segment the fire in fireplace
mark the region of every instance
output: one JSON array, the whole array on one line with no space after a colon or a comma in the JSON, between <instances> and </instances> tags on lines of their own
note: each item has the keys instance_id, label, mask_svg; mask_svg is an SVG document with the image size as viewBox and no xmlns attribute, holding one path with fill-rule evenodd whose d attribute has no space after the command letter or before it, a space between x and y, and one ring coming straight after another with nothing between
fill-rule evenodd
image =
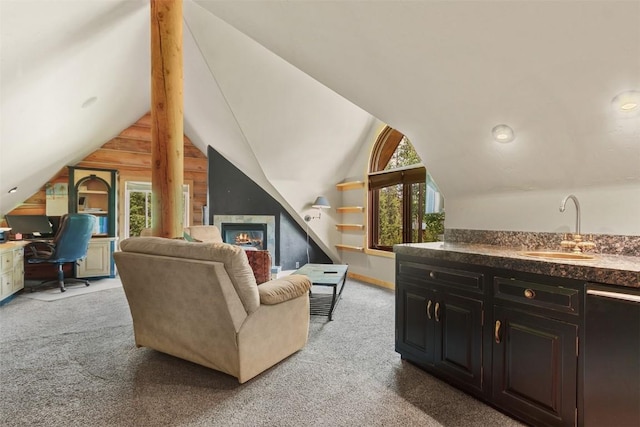
<instances>
[{"instance_id":1,"label":"fire in fireplace","mask_svg":"<svg viewBox=\"0 0 640 427\"><path fill-rule=\"evenodd\" d=\"M221 223L221 232L224 242L244 247L248 247L263 250L267 249L266 234L267 236L267 224L251 223Z\"/></svg>"}]
</instances>

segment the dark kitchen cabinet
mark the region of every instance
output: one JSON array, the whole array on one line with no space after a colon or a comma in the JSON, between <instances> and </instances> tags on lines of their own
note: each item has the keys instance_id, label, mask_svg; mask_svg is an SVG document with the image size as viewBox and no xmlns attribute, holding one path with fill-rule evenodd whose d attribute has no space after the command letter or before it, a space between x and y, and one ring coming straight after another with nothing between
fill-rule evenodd
<instances>
[{"instance_id":1,"label":"dark kitchen cabinet","mask_svg":"<svg viewBox=\"0 0 640 427\"><path fill-rule=\"evenodd\" d=\"M493 381L492 399L496 404L521 418L529 420L534 424L551 426L574 425L576 421L577 337L578 327L576 325L498 306L494 310Z\"/></svg>"},{"instance_id":2,"label":"dark kitchen cabinet","mask_svg":"<svg viewBox=\"0 0 640 427\"><path fill-rule=\"evenodd\" d=\"M492 400L502 408L537 425L560 426L574 426L577 422L577 372L580 302L584 284L576 281L536 275L511 274L493 277L493 295L494 299L492 353Z\"/></svg>"},{"instance_id":3,"label":"dark kitchen cabinet","mask_svg":"<svg viewBox=\"0 0 640 427\"><path fill-rule=\"evenodd\" d=\"M402 308L396 311L396 323L397 327L396 350L406 355L414 361L423 364L433 364L433 355L435 328L430 318L432 316L434 293L425 288L400 281L396 286L397 298L397 306Z\"/></svg>"},{"instance_id":4,"label":"dark kitchen cabinet","mask_svg":"<svg viewBox=\"0 0 640 427\"><path fill-rule=\"evenodd\" d=\"M454 381L481 391L483 387L482 354L482 338L483 300L452 294L441 293L442 297L436 299L433 318L436 325L435 354L434 363L437 369Z\"/></svg>"},{"instance_id":5,"label":"dark kitchen cabinet","mask_svg":"<svg viewBox=\"0 0 640 427\"><path fill-rule=\"evenodd\" d=\"M400 254L396 254L396 349L404 359L417 364L427 371L532 425L541 426L573 426L578 424L578 351L584 283L574 280Z\"/></svg>"},{"instance_id":6,"label":"dark kitchen cabinet","mask_svg":"<svg viewBox=\"0 0 640 427\"><path fill-rule=\"evenodd\" d=\"M589 283L587 287L586 304L584 367L584 427L597 427L609 425L620 427L640 427L640 289L615 287Z\"/></svg>"},{"instance_id":7,"label":"dark kitchen cabinet","mask_svg":"<svg viewBox=\"0 0 640 427\"><path fill-rule=\"evenodd\" d=\"M441 375L450 381L470 391L477 393L482 392L483 385L482 350L482 328L484 303L482 299L483 277L480 273L432 265L424 265L406 260L398 263L398 278L396 282L396 349L405 358Z\"/></svg>"}]
</instances>

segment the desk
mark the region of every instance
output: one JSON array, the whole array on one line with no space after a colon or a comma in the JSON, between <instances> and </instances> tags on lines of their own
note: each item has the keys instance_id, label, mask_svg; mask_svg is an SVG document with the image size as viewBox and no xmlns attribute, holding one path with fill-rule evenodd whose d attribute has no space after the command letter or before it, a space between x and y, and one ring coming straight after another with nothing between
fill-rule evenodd
<instances>
[{"instance_id":1,"label":"desk","mask_svg":"<svg viewBox=\"0 0 640 427\"><path fill-rule=\"evenodd\" d=\"M10 296L24 288L24 270L23 266L24 250L24 243L20 242L8 242L0 244L0 302L8 301Z\"/></svg>"},{"instance_id":2,"label":"desk","mask_svg":"<svg viewBox=\"0 0 640 427\"><path fill-rule=\"evenodd\" d=\"M313 286L326 286L332 288L332 294L310 292L310 311L311 315L326 315L331 322L333 313L341 297L346 280L348 265L330 264L307 264L293 273L296 274L306 275L311 281Z\"/></svg>"}]
</instances>

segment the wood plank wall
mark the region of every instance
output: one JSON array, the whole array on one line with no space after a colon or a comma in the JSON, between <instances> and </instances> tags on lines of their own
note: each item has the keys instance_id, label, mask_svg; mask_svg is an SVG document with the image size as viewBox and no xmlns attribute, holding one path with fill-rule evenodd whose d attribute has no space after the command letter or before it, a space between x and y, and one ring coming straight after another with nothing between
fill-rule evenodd
<instances>
[{"instance_id":1,"label":"wood plank wall","mask_svg":"<svg viewBox=\"0 0 640 427\"><path fill-rule=\"evenodd\" d=\"M103 146L86 157L75 166L105 169L115 169L119 171L118 186L118 220L119 236L123 236L124 212L124 190L126 181L142 181L151 182L151 114L147 113L134 124L121 132L118 136L107 142ZM208 162L207 157L184 135L184 183L189 185L190 190L191 210L190 221L192 225L203 224L202 209L207 202L207 174ZM66 166L47 182L40 190L11 212L11 214L39 214L44 215L46 211L46 188L53 183L68 183L68 170Z\"/></svg>"}]
</instances>

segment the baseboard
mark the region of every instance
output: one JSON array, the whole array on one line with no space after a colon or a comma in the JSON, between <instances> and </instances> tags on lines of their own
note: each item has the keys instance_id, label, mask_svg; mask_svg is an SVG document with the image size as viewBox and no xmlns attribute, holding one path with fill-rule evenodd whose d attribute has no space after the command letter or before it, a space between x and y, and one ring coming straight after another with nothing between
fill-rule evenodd
<instances>
[{"instance_id":1,"label":"baseboard","mask_svg":"<svg viewBox=\"0 0 640 427\"><path fill-rule=\"evenodd\" d=\"M348 272L347 277L360 281L378 286L385 288L395 290L395 283L388 282L378 279L373 278L355 273L351 272Z\"/></svg>"}]
</instances>

